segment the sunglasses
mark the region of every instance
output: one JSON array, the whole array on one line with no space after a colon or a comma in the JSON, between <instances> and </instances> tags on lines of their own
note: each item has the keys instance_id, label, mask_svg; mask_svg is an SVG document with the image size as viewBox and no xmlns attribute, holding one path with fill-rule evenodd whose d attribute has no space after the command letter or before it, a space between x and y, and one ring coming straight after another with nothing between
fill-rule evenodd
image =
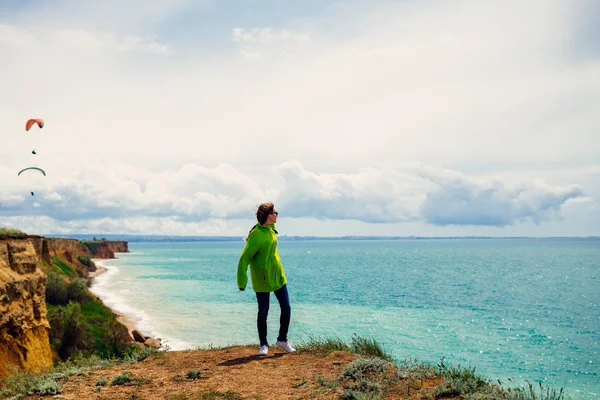
<instances>
[{"instance_id":1,"label":"sunglasses","mask_svg":"<svg viewBox=\"0 0 600 400\"><path fill-rule=\"evenodd\" d=\"M272 214L276 214L274 215L278 216L278 212L276 211L271 213Z\"/></svg>"}]
</instances>

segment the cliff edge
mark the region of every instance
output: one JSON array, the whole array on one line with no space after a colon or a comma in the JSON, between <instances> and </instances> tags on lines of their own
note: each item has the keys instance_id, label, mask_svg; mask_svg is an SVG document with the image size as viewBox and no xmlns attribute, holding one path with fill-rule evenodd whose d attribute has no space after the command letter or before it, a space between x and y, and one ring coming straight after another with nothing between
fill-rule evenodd
<instances>
[{"instance_id":1,"label":"cliff edge","mask_svg":"<svg viewBox=\"0 0 600 400\"><path fill-rule=\"evenodd\" d=\"M96 241L88 242L65 238L47 238L40 236L23 234L18 236L0 235L0 378L9 376L11 372L9 366L31 372L35 372L52 368L57 355L51 346L46 293L49 270L59 271L67 282L71 279L87 277L93 265L89 258L114 258L114 252L128 252L128 242ZM103 319L114 319L114 316L106 314Z\"/></svg>"},{"instance_id":2,"label":"cliff edge","mask_svg":"<svg viewBox=\"0 0 600 400\"><path fill-rule=\"evenodd\" d=\"M52 369L53 359L49 338L49 330L50 326L46 316L45 293L47 278L42 269L41 259L35 249L33 240L25 239L6 239L0 239L0 361L0 377L11 375L8 364L29 371L39 371L43 369Z\"/></svg>"}]
</instances>

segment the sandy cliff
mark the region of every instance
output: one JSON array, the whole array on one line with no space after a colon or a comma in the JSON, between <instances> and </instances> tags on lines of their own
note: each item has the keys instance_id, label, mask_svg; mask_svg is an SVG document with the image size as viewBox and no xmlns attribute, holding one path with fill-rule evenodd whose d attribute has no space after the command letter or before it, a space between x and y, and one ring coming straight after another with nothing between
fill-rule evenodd
<instances>
[{"instance_id":1,"label":"sandy cliff","mask_svg":"<svg viewBox=\"0 0 600 400\"><path fill-rule=\"evenodd\" d=\"M128 252L128 242L99 241L83 243L76 239L60 238L46 238L39 236L26 236L17 238L8 236L0 236L0 378L10 375L8 364L29 371L37 371L43 369L51 369L53 364L53 356L49 340L49 323L47 319L45 296L47 277L43 267L43 261L50 266L54 257L62 258L69 262L74 269L79 269L80 276L87 276L87 269L76 260L78 256L87 255L93 258L114 258L114 252Z\"/></svg>"},{"instance_id":2,"label":"sandy cliff","mask_svg":"<svg viewBox=\"0 0 600 400\"><path fill-rule=\"evenodd\" d=\"M44 246L40 239L5 239L0 239L0 377L9 376L8 364L22 368L28 371L35 371L52 368L52 353L48 337L49 324L46 315L45 292L47 278L41 267L41 260L36 250L36 246Z\"/></svg>"}]
</instances>

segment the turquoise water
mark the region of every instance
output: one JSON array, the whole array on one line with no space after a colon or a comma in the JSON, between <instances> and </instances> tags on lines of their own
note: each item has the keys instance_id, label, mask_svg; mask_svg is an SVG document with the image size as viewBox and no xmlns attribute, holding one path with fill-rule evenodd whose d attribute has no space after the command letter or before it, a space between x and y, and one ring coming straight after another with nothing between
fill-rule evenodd
<instances>
[{"instance_id":1,"label":"turquoise water","mask_svg":"<svg viewBox=\"0 0 600 400\"><path fill-rule=\"evenodd\" d=\"M573 399L600 399L600 239L498 239L490 240L435 240L361 241L279 241L279 250L286 272L292 308L291 341L298 341L310 335L337 337L348 340L355 334L376 339L398 359L415 358L437 364L444 355L446 364L475 366L486 378L506 380L510 378L518 384L540 381L556 388L563 387ZM93 289L110 306L132 317L143 333L159 337L174 350L199 346L256 343L256 301L252 291L240 292L235 281L238 257L245 242L152 243L130 243L131 254L118 254L118 259L104 262L109 271L97 277ZM278 326L278 306L273 295L269 326L269 340L274 343Z\"/></svg>"}]
</instances>

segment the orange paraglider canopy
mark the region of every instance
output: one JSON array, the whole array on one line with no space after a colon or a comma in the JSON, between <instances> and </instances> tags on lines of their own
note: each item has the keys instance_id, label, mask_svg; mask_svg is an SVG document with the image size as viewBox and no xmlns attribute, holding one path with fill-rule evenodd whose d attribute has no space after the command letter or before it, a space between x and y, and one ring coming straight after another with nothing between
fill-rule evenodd
<instances>
[{"instance_id":1,"label":"orange paraglider canopy","mask_svg":"<svg viewBox=\"0 0 600 400\"><path fill-rule=\"evenodd\" d=\"M44 124L43 120L41 119L29 119L26 123L26 131L27 131L34 125L32 124L36 124L40 127L38 128L43 128Z\"/></svg>"}]
</instances>

